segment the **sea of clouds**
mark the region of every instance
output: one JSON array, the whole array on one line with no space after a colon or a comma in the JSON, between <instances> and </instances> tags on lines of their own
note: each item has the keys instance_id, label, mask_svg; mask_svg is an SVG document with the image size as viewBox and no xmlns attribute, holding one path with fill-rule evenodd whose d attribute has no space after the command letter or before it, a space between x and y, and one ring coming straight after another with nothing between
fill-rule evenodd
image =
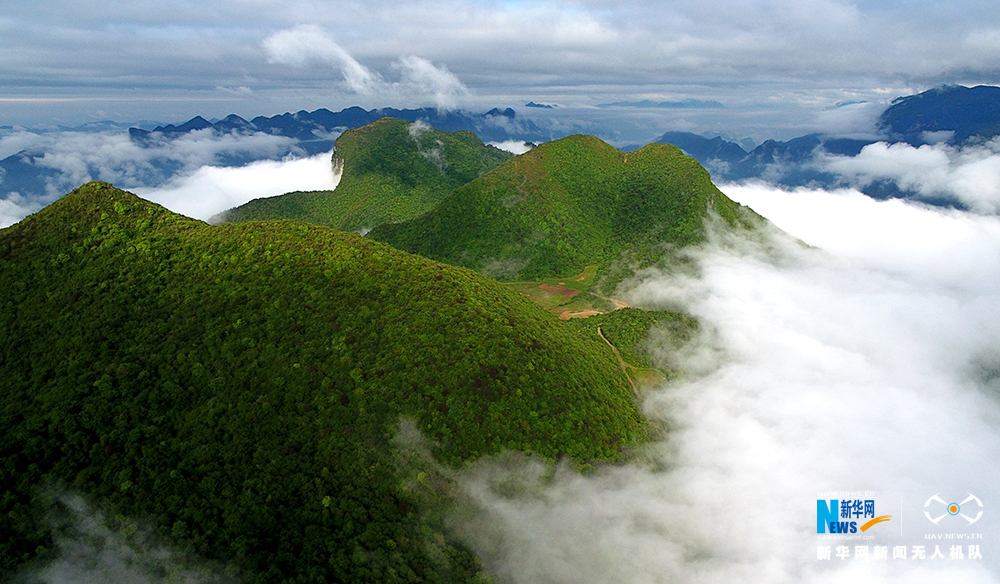
<instances>
[{"instance_id":1,"label":"sea of clouds","mask_svg":"<svg viewBox=\"0 0 1000 584\"><path fill-rule=\"evenodd\" d=\"M35 212L77 187L92 180L106 181L163 205L173 211L203 220L255 198L273 196L297 190L328 190L335 187L340 178L333 171L331 152L306 158L294 139L262 133L246 134L216 132L210 129L195 131L170 139L155 135L144 142L133 141L126 132L114 131L93 132L73 131L36 132L23 129L0 135L0 159L23 152L44 175L44 184L36 191L11 190L0 174L0 228L8 226Z\"/></svg>"},{"instance_id":2,"label":"sea of clouds","mask_svg":"<svg viewBox=\"0 0 1000 584\"><path fill-rule=\"evenodd\" d=\"M896 183L901 189L914 192L922 198L951 200L979 214L1000 214L1000 137L989 141L961 146L950 145L946 143L926 144L917 147L904 143L878 142L867 146L855 157L819 154L815 162L818 167L842 177L848 184L864 187L878 180L888 180Z\"/></svg>"},{"instance_id":3,"label":"sea of clouds","mask_svg":"<svg viewBox=\"0 0 1000 584\"><path fill-rule=\"evenodd\" d=\"M648 416L669 426L668 435L644 451L638 462L600 470L589 476L559 471L552 479L534 463L485 462L464 473L458 481L466 506L453 518L457 531L507 581L519 583L593 582L652 583L999 582L1000 574L1000 362L1000 219L895 201L877 202L854 191L782 191L767 187L731 186L722 190L772 220L784 232L762 241L717 233L710 244L692 254L698 273L647 271L623 288L624 298L641 307L685 309L702 322L701 338L678 353L663 356L686 375L646 394L643 405ZM876 501L876 514L893 518L871 529L871 540L840 540L816 535L816 502L843 494ZM984 516L971 526L957 515L935 526L924 517L927 502L934 494L959 503L971 492L983 502ZM982 534L982 540L928 540L926 533ZM982 559L967 559L969 543L978 544ZM907 559L892 559L895 546L907 546ZM962 544L964 559L951 559L951 545ZM886 546L889 559L874 559L875 546ZM913 546L923 545L927 560L913 559ZM867 546L868 558L855 558L856 545ZM831 560L818 559L820 548L832 547ZM837 558L839 545L847 545L851 557ZM962 509L974 517L978 506L970 501ZM930 559L938 544L945 559Z\"/></svg>"}]
</instances>

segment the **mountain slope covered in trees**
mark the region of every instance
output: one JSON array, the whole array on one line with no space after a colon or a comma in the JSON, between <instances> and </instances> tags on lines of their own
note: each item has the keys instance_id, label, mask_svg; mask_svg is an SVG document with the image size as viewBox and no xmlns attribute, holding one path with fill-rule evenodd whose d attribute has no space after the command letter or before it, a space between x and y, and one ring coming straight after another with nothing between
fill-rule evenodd
<instances>
[{"instance_id":1,"label":"mountain slope covered in trees","mask_svg":"<svg viewBox=\"0 0 1000 584\"><path fill-rule=\"evenodd\" d=\"M604 267L623 262L636 266L647 265L663 256L668 247L679 248L705 240L706 221L712 214L731 226L754 226L761 218L728 198L712 184L707 171L672 145L652 144L628 155L592 136L579 135L545 143L459 188L430 213L410 221L378 227L368 236L405 250L451 264L468 267L501 279L532 279L573 274L592 264Z\"/></svg>"},{"instance_id":2,"label":"mountain slope covered in trees","mask_svg":"<svg viewBox=\"0 0 1000 584\"><path fill-rule=\"evenodd\" d=\"M171 543L222 563L246 582L434 582L482 579L476 558L449 539L408 486L429 478L406 479L392 441L402 423L411 423L426 436L437 459L453 465L505 449L580 460L612 460L644 438L646 430L631 390L608 346L563 324L521 296L478 274L413 256L351 234L296 221L252 222L212 226L174 214L103 183L89 183L0 234L0 428L0 572L52 555L52 536L36 512L40 486L55 484L88 495L111 511L145 518ZM446 481L426 488L447 497Z\"/></svg>"},{"instance_id":3,"label":"mountain slope covered in trees","mask_svg":"<svg viewBox=\"0 0 1000 584\"><path fill-rule=\"evenodd\" d=\"M334 191L296 192L268 198L256 199L222 214L221 219L228 221L283 218L304 220L350 231L369 229L381 223L396 222L417 217L432 209L455 188L473 180L513 156L509 153L486 145L471 132L442 132L420 122L413 123L393 118L384 118L358 129L347 131L337 139L333 165L342 171L340 182Z\"/></svg>"}]
</instances>

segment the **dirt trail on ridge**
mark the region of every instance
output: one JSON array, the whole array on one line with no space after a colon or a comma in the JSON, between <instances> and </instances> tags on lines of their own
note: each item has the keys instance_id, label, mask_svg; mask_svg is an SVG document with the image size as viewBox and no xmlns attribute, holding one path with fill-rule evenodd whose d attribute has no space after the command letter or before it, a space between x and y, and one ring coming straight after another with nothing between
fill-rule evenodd
<instances>
[{"instance_id":1,"label":"dirt trail on ridge","mask_svg":"<svg viewBox=\"0 0 1000 584\"><path fill-rule=\"evenodd\" d=\"M617 348L604 336L600 325L597 326L597 331L602 340L611 347L620 365L622 370L630 384L636 397L639 398L639 392L636 384L627 371L627 365L621 356Z\"/></svg>"}]
</instances>

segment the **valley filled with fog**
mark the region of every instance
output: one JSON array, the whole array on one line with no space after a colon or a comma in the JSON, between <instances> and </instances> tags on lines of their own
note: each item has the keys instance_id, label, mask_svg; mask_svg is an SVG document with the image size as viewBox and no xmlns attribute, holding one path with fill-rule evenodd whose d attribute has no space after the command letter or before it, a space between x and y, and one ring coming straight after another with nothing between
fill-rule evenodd
<instances>
[{"instance_id":1,"label":"valley filled with fog","mask_svg":"<svg viewBox=\"0 0 1000 584\"><path fill-rule=\"evenodd\" d=\"M526 462L482 463L459 479L467 507L454 517L456 527L489 564L514 582L897 582L996 582L1000 561L992 503L1000 498L1000 272L1000 219L894 201L877 202L856 192L782 191L762 186L723 186L726 194L761 213L786 232L763 242L723 236L694 253L697 274L648 271L627 285L626 300L645 308L684 308L703 320L702 336L678 353L661 353L687 375L646 395L645 413L670 429L665 439L649 447L639 462L585 476L560 471L551 479L538 467ZM837 492L874 492L877 513L893 519L872 529L870 540L845 542L816 535L816 500ZM960 501L972 492L985 502L984 521L937 526L923 516L925 502L937 493ZM983 559L950 559L949 548L954 544L978 543ZM854 545L888 546L890 559L854 558ZM817 560L817 546L849 545L850 558ZM982 533L981 541L925 540L926 533ZM926 560L912 558L912 546L927 546ZM893 547L907 546L907 559L892 559ZM930 559L938 543L945 559Z\"/></svg>"}]
</instances>

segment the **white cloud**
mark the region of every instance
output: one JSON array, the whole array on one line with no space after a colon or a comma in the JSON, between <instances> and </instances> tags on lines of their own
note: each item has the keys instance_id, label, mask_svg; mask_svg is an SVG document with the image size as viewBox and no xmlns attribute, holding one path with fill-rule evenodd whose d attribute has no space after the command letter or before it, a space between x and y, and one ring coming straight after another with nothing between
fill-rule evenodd
<instances>
[{"instance_id":1,"label":"white cloud","mask_svg":"<svg viewBox=\"0 0 1000 584\"><path fill-rule=\"evenodd\" d=\"M948 197L959 201L978 213L1000 214L1000 138L985 144L961 147L956 147L941 143L916 147L903 143L888 144L883 142L868 145L855 157L825 155L818 159L819 166L848 178L854 185L865 186L876 180L893 180L902 188L914 191L925 197Z\"/></svg>"},{"instance_id":2,"label":"white cloud","mask_svg":"<svg viewBox=\"0 0 1000 584\"><path fill-rule=\"evenodd\" d=\"M447 109L457 107L459 98L469 96L468 88L445 66L439 66L426 59L412 55L401 57L393 63L393 68L400 72L400 81L387 81L380 73L371 71L356 60L325 30L315 25L300 25L291 29L283 30L268 37L263 44L272 62L303 68L315 62L332 65L340 69L347 87L356 94L394 99L411 99L417 95L433 101L438 108Z\"/></svg>"},{"instance_id":3,"label":"white cloud","mask_svg":"<svg viewBox=\"0 0 1000 584\"><path fill-rule=\"evenodd\" d=\"M333 190L339 182L340 174L334 174L331 158L333 153L323 153L312 157L283 161L260 161L241 167L220 167L204 166L190 174L176 177L160 187L136 189L136 194L180 214L198 219L207 220L223 211L243 204L253 199L274 196L295 191Z\"/></svg>"},{"instance_id":4,"label":"white cloud","mask_svg":"<svg viewBox=\"0 0 1000 584\"><path fill-rule=\"evenodd\" d=\"M24 566L13 580L20 582L36 582L46 584L98 584L112 582L126 584L165 584L169 582L182 582L190 584L227 584L235 581L224 575L223 565L197 558L193 553L168 548L160 542L152 529L124 515L108 518L77 495L72 493L48 491L38 512L52 534L53 552L47 562Z\"/></svg>"},{"instance_id":5,"label":"white cloud","mask_svg":"<svg viewBox=\"0 0 1000 584\"><path fill-rule=\"evenodd\" d=\"M808 127L809 131L837 136L870 139L876 138L875 131L877 119L887 109L888 103L881 101L873 101L869 102L851 103L839 105L820 111L816 116L815 121Z\"/></svg>"},{"instance_id":6,"label":"white cloud","mask_svg":"<svg viewBox=\"0 0 1000 584\"><path fill-rule=\"evenodd\" d=\"M533 147L524 141L512 140L506 140L508 141L496 142L489 142L488 144L498 148L512 153L516 155L519 155L529 151Z\"/></svg>"},{"instance_id":7,"label":"white cloud","mask_svg":"<svg viewBox=\"0 0 1000 584\"><path fill-rule=\"evenodd\" d=\"M247 86L243 85L241 86L232 87L226 86L217 86L216 89L225 93L239 97L249 99L254 96L253 90Z\"/></svg>"},{"instance_id":8,"label":"white cloud","mask_svg":"<svg viewBox=\"0 0 1000 584\"><path fill-rule=\"evenodd\" d=\"M10 226L19 221L28 215L41 209L43 205L42 201L38 200L26 200L20 193L12 192L7 195L5 199L0 199L0 229Z\"/></svg>"},{"instance_id":9,"label":"white cloud","mask_svg":"<svg viewBox=\"0 0 1000 584\"><path fill-rule=\"evenodd\" d=\"M379 74L372 72L359 63L326 32L316 25L300 25L291 29L283 30L268 37L264 42L264 46L272 62L302 67L316 61L340 67L346 83L351 90L361 94L369 94L375 92L384 82Z\"/></svg>"},{"instance_id":10,"label":"white cloud","mask_svg":"<svg viewBox=\"0 0 1000 584\"><path fill-rule=\"evenodd\" d=\"M420 94L432 96L436 105L440 108L447 109L454 109L458 104L458 99L468 95L469 91L459 79L444 66L437 66L425 59L414 56L407 56L399 59L399 66L402 72L401 84Z\"/></svg>"},{"instance_id":11,"label":"white cloud","mask_svg":"<svg viewBox=\"0 0 1000 584\"><path fill-rule=\"evenodd\" d=\"M670 433L633 463L582 476L567 471L549 479L524 466L484 463L465 472L457 482L474 510L453 518L465 539L511 582L825 583L830 582L998 582L1000 557L991 551L1000 539L999 524L980 522L982 561L891 560L891 547L935 544L923 534L943 532L922 517L923 504L932 494L961 498L975 492L989 509L1000 502L1000 289L1000 219L908 205L900 201L878 202L856 194L807 191L792 193L746 187L725 190L767 216L778 209L779 225L821 249L803 247L780 237L769 246L723 236L696 254L699 277L650 272L630 286L627 299L643 307L684 307L702 319L704 338L674 357L688 376L649 393L644 404L648 416L668 421ZM876 511L894 518L872 530L873 540L847 541L853 557L855 545L888 545L890 560L817 560L817 546L846 543L816 538L816 500L831 491L875 491ZM521 497L495 486L522 484ZM946 559L953 541L940 541Z\"/></svg>"}]
</instances>

